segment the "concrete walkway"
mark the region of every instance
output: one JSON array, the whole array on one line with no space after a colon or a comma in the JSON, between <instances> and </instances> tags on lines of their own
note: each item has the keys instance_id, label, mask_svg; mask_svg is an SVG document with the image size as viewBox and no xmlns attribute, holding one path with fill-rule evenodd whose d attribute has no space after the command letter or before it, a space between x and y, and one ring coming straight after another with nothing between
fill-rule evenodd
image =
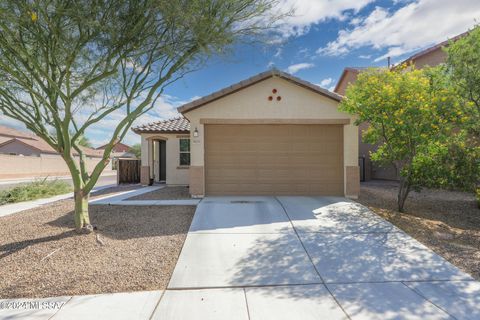
<instances>
[{"instance_id":1,"label":"concrete walkway","mask_svg":"<svg viewBox=\"0 0 480 320\"><path fill-rule=\"evenodd\" d=\"M151 206L174 205L197 205L200 201L200 199L189 199L167 200L127 200L130 198L143 194L152 192L166 187L164 186L149 186L145 187L142 187L138 189L126 191L112 195L107 196L99 198L89 201L90 204L107 205L114 205L137 206Z\"/></svg>"},{"instance_id":2,"label":"concrete walkway","mask_svg":"<svg viewBox=\"0 0 480 320\"><path fill-rule=\"evenodd\" d=\"M0 319L214 319L303 319L480 319L480 284L418 242L358 204L342 198L321 197L207 197L199 203L183 249L167 290L90 296L64 297L36 300L0 300Z\"/></svg>"}]
</instances>

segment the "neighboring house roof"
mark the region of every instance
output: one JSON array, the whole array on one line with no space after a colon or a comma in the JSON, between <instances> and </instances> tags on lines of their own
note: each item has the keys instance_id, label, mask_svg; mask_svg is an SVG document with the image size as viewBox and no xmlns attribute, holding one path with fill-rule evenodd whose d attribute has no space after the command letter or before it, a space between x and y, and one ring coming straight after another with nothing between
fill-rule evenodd
<instances>
[{"instance_id":1,"label":"neighboring house roof","mask_svg":"<svg viewBox=\"0 0 480 320\"><path fill-rule=\"evenodd\" d=\"M427 48L409 57L400 63L390 68L394 69L401 65L405 64L409 65L413 63L417 60L425 57L432 53L445 47L451 42L449 41L455 41L467 35L468 35L469 31L468 31L461 34ZM345 67L335 87L334 92L338 92L344 80L350 72L356 75L363 70L368 69L365 67Z\"/></svg>"},{"instance_id":2,"label":"neighboring house roof","mask_svg":"<svg viewBox=\"0 0 480 320\"><path fill-rule=\"evenodd\" d=\"M18 142L23 144L41 153L46 154L58 154L58 152L52 148L49 144L44 141L40 139L35 140L35 139L13 138L0 144L0 147L7 145L11 143ZM84 152L86 156L95 157L103 157L103 152L95 150L90 148L84 147L80 147ZM78 156L78 153L74 151L73 154Z\"/></svg>"},{"instance_id":3,"label":"neighboring house roof","mask_svg":"<svg viewBox=\"0 0 480 320\"><path fill-rule=\"evenodd\" d=\"M335 87L334 92L338 92L338 90L348 73L358 74L361 71L368 68L369 67L345 67Z\"/></svg>"},{"instance_id":4,"label":"neighboring house roof","mask_svg":"<svg viewBox=\"0 0 480 320\"><path fill-rule=\"evenodd\" d=\"M411 56L402 62L398 64L394 67L404 64L410 64L416 60L433 52L444 47L448 46L448 44L452 41L456 41L459 39L464 37L469 34L470 31L467 31L463 33L451 38L432 46L425 49Z\"/></svg>"},{"instance_id":5,"label":"neighboring house roof","mask_svg":"<svg viewBox=\"0 0 480 320\"><path fill-rule=\"evenodd\" d=\"M341 101L342 97L341 95L331 92L323 88L279 70L274 69L259 74L223 89L206 96L199 99L183 105L177 108L180 113L184 113L200 107L211 102L236 92L272 77L278 77L310 90L336 101Z\"/></svg>"},{"instance_id":6,"label":"neighboring house roof","mask_svg":"<svg viewBox=\"0 0 480 320\"><path fill-rule=\"evenodd\" d=\"M145 133L190 133L190 123L186 118L182 117L172 119L159 121L150 123L133 128L132 129L136 134Z\"/></svg>"},{"instance_id":7,"label":"neighboring house roof","mask_svg":"<svg viewBox=\"0 0 480 320\"><path fill-rule=\"evenodd\" d=\"M52 147L42 140L27 139L19 138L13 138L1 144L0 146L3 146L11 143L18 142L19 142L39 152L39 153L56 154L58 153Z\"/></svg>"},{"instance_id":8,"label":"neighboring house roof","mask_svg":"<svg viewBox=\"0 0 480 320\"><path fill-rule=\"evenodd\" d=\"M131 148L131 147L123 143L119 142L120 143L115 144L112 150L112 152L128 152ZM96 148L94 149L98 150L104 150L107 145L108 144L106 144Z\"/></svg>"},{"instance_id":9,"label":"neighboring house roof","mask_svg":"<svg viewBox=\"0 0 480 320\"><path fill-rule=\"evenodd\" d=\"M0 137L5 137L6 139L0 140L0 147L14 142L18 142L23 144L41 153L48 154L58 154L58 152L42 139L34 134L18 130L4 126L0 126ZM103 157L103 152L99 151L86 147L81 147L81 148L87 156L94 157ZM79 153L75 152L73 153L76 155Z\"/></svg>"},{"instance_id":10,"label":"neighboring house roof","mask_svg":"<svg viewBox=\"0 0 480 320\"><path fill-rule=\"evenodd\" d=\"M14 138L36 139L38 138L35 135L28 132L18 130L5 126L1 126L0 124L0 135L1 137Z\"/></svg>"}]
</instances>

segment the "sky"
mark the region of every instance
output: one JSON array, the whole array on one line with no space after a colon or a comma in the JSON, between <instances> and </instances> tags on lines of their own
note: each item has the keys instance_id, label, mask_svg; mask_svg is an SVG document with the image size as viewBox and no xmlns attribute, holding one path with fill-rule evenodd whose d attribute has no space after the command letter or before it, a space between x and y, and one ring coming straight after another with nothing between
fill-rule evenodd
<instances>
[{"instance_id":1,"label":"sky","mask_svg":"<svg viewBox=\"0 0 480 320\"><path fill-rule=\"evenodd\" d=\"M289 0L280 0L275 10L282 12L293 10L293 14L275 28L277 33L269 38L267 44L238 44L231 49L228 55L212 57L201 69L187 75L165 89L165 93L149 113L136 120L133 126L179 116L175 109L180 105L211 93L272 68L282 70L332 91L345 67L387 66L387 57L391 57L393 63L401 62L416 52L464 32L480 22L480 0ZM117 114L104 121L87 132L87 137L96 147L106 142L121 115ZM140 142L140 137L130 131L123 142L131 145ZM21 129L22 125L0 115L0 123Z\"/></svg>"}]
</instances>

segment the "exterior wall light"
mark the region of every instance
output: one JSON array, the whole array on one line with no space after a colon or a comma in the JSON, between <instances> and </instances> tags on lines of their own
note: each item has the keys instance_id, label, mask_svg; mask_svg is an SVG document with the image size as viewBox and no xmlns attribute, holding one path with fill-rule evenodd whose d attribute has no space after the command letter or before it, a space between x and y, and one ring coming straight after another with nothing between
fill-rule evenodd
<instances>
[{"instance_id":1,"label":"exterior wall light","mask_svg":"<svg viewBox=\"0 0 480 320\"><path fill-rule=\"evenodd\" d=\"M196 137L200 136L199 135L198 129L196 127L193 133L193 136Z\"/></svg>"}]
</instances>

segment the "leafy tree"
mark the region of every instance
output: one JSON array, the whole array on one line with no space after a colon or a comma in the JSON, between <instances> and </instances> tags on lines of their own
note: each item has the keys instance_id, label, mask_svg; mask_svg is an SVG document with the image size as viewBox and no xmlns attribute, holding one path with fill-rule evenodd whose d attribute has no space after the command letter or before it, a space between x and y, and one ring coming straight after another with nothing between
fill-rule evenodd
<instances>
[{"instance_id":1,"label":"leafy tree","mask_svg":"<svg viewBox=\"0 0 480 320\"><path fill-rule=\"evenodd\" d=\"M232 44L258 34L280 17L269 15L278 0L192 0L186 1L150 0L2 0L0 6L0 113L25 123L26 127L42 138L63 157L70 171L73 181L75 198L75 225L78 230L92 231L88 213L88 197L99 176L109 162L110 154L114 145L122 140L134 120L151 109L166 87L189 72L201 67L210 55L224 53ZM84 152L81 147L82 137L92 125L96 125L109 116L114 116L119 122L110 137L103 154L103 158L90 173L86 169ZM74 151L80 155L78 163L74 157Z\"/></svg>"},{"instance_id":2,"label":"leafy tree","mask_svg":"<svg viewBox=\"0 0 480 320\"><path fill-rule=\"evenodd\" d=\"M370 127L364 132L363 139L368 143L380 145L371 155L372 160L383 165L394 165L400 177L400 182L398 194L398 210L403 213L405 201L411 189L419 189L422 185L421 177L415 167L421 159L428 156L433 145L446 143L452 134L454 125L463 116L458 110L458 104L443 70L439 67L407 71L403 67L393 71L382 69L370 69L359 74L357 81L346 90L346 97L341 104L341 109L358 116L357 123L368 122ZM432 166L441 166L441 163L431 163Z\"/></svg>"},{"instance_id":3,"label":"leafy tree","mask_svg":"<svg viewBox=\"0 0 480 320\"><path fill-rule=\"evenodd\" d=\"M139 143L132 145L129 150L129 152L133 153L137 158L140 158L141 156L141 144Z\"/></svg>"},{"instance_id":4,"label":"leafy tree","mask_svg":"<svg viewBox=\"0 0 480 320\"><path fill-rule=\"evenodd\" d=\"M468 133L466 137L467 144L473 156L467 165L473 169L467 172L471 175L475 175L474 178L477 185L476 196L480 208L480 187L477 186L480 179L480 80L480 26L477 26L464 37L454 42L451 42L446 49L447 55L447 65L458 93L465 101L462 106L462 110L466 117L465 125L460 128Z\"/></svg>"},{"instance_id":5,"label":"leafy tree","mask_svg":"<svg viewBox=\"0 0 480 320\"><path fill-rule=\"evenodd\" d=\"M468 119L465 124L470 132L478 139L480 138L480 26L476 26L469 34L462 38L450 43L446 49L447 55L447 66L451 74L453 80L461 97L465 99L463 106L463 111Z\"/></svg>"},{"instance_id":6,"label":"leafy tree","mask_svg":"<svg viewBox=\"0 0 480 320\"><path fill-rule=\"evenodd\" d=\"M418 179L418 184L426 187L466 191L470 192L474 192L480 175L480 148L470 143L467 136L467 132L463 130L459 131L457 127L457 132L444 142L436 142L429 145L427 151L417 156L413 164L414 176Z\"/></svg>"}]
</instances>

